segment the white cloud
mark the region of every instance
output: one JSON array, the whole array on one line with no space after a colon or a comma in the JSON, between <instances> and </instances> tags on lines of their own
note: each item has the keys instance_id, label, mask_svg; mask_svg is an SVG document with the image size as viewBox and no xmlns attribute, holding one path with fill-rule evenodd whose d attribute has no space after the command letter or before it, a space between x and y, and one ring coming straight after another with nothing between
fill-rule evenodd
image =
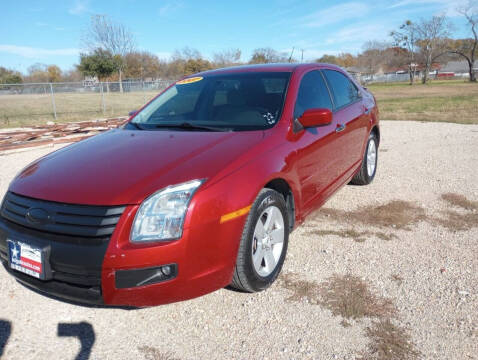
<instances>
[{"instance_id":1,"label":"white cloud","mask_svg":"<svg viewBox=\"0 0 478 360\"><path fill-rule=\"evenodd\" d=\"M160 7L158 11L159 15L159 16L163 17L168 15L182 8L185 5L181 2L176 2L178 1L174 2L167 3Z\"/></svg>"},{"instance_id":2,"label":"white cloud","mask_svg":"<svg viewBox=\"0 0 478 360\"><path fill-rule=\"evenodd\" d=\"M71 8L68 9L68 12L73 15L81 15L85 13L91 12L90 8L89 7L89 0L76 0L74 4Z\"/></svg>"},{"instance_id":3,"label":"white cloud","mask_svg":"<svg viewBox=\"0 0 478 360\"><path fill-rule=\"evenodd\" d=\"M441 12L446 14L449 16L457 16L458 14L456 10L459 7L466 4L467 0L401 0L389 6L390 9L397 8L401 8L406 6L415 7L418 5L434 5L438 8L438 13ZM432 11L430 15L436 14L436 12Z\"/></svg>"},{"instance_id":4,"label":"white cloud","mask_svg":"<svg viewBox=\"0 0 478 360\"><path fill-rule=\"evenodd\" d=\"M360 18L364 16L369 12L369 8L366 4L357 2L342 3L344 4L335 5L325 9L319 11L307 16L301 19L302 26L311 27L321 27L346 20L351 19L356 19Z\"/></svg>"},{"instance_id":5,"label":"white cloud","mask_svg":"<svg viewBox=\"0 0 478 360\"><path fill-rule=\"evenodd\" d=\"M339 43L356 42L363 43L367 41L372 39L381 40L387 38L390 30L389 26L379 23L362 23L348 26L342 28L327 38L326 43L328 44Z\"/></svg>"},{"instance_id":6,"label":"white cloud","mask_svg":"<svg viewBox=\"0 0 478 360\"><path fill-rule=\"evenodd\" d=\"M7 53L20 56L27 58L41 58L51 56L64 56L79 55L79 49L74 48L50 49L38 48L23 46L0 44L0 52Z\"/></svg>"}]
</instances>

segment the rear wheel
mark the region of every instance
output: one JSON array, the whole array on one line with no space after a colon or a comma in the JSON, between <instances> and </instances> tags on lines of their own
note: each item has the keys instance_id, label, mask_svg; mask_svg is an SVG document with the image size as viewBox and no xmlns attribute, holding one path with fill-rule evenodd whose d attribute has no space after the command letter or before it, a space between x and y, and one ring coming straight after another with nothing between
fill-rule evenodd
<instances>
[{"instance_id":1,"label":"rear wheel","mask_svg":"<svg viewBox=\"0 0 478 360\"><path fill-rule=\"evenodd\" d=\"M250 292L255 292L263 290L267 288L275 281L281 270L286 254L288 242L289 228L286 203L282 195L275 191L270 189L263 189L259 194L251 208L243 232L236 261L236 265L231 286L239 290Z\"/></svg>"},{"instance_id":2,"label":"rear wheel","mask_svg":"<svg viewBox=\"0 0 478 360\"><path fill-rule=\"evenodd\" d=\"M378 141L377 137L375 133L371 133L368 139L367 144L363 158L361 167L359 171L353 178L350 183L356 185L367 185L371 183L375 177L378 159Z\"/></svg>"}]
</instances>

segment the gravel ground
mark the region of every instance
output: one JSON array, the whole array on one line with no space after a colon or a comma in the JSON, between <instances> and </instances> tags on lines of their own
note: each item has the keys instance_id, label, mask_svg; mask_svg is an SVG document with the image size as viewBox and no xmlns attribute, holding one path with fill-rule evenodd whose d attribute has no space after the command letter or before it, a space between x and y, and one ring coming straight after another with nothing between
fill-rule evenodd
<instances>
[{"instance_id":1,"label":"gravel ground","mask_svg":"<svg viewBox=\"0 0 478 360\"><path fill-rule=\"evenodd\" d=\"M383 121L378 174L372 185L365 187L345 186L319 211L291 235L288 254L281 277L268 291L250 295L223 289L191 301L138 310L102 309L76 306L50 299L24 288L0 268L0 356L7 359L72 359L79 354L79 358L111 359L354 359L360 356L366 359L424 358L429 359L478 359L478 181L478 126L439 123L395 122ZM9 182L19 170L32 160L53 150L48 148L0 156L0 196L6 191ZM375 302L386 304L386 310L374 309L362 312L360 306L368 306ZM326 284L338 284L342 278L347 286L327 292ZM378 325L389 323L391 331L373 331ZM360 289L369 293L357 300ZM348 286L349 291L344 298L339 295ZM344 306L353 312L343 311Z\"/></svg>"}]
</instances>

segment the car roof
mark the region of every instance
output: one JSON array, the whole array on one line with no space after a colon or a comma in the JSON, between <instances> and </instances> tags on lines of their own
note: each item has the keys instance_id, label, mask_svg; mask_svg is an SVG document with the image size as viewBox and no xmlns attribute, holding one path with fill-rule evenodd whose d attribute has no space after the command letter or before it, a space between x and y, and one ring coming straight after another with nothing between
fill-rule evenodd
<instances>
[{"instance_id":1,"label":"car roof","mask_svg":"<svg viewBox=\"0 0 478 360\"><path fill-rule=\"evenodd\" d=\"M210 70L199 73L199 74L204 75L213 75L231 73L263 72L292 72L296 70L314 68L321 67L334 68L342 71L344 70L335 65L323 63L271 63L267 64L261 64L245 65L235 66Z\"/></svg>"}]
</instances>

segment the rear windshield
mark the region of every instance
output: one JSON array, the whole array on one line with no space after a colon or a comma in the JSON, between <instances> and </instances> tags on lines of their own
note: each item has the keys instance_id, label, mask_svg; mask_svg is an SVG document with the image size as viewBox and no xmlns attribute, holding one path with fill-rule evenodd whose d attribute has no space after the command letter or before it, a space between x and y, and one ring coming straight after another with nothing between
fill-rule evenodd
<instances>
[{"instance_id":1,"label":"rear windshield","mask_svg":"<svg viewBox=\"0 0 478 360\"><path fill-rule=\"evenodd\" d=\"M273 127L280 118L289 80L290 73L275 72L238 73L215 75L209 75L202 77L192 77L178 82L153 101L139 113L135 117L131 122L138 128L144 129L163 128L187 123L190 127L183 130L201 126L222 130L236 131L247 130L260 130Z\"/></svg>"}]
</instances>

